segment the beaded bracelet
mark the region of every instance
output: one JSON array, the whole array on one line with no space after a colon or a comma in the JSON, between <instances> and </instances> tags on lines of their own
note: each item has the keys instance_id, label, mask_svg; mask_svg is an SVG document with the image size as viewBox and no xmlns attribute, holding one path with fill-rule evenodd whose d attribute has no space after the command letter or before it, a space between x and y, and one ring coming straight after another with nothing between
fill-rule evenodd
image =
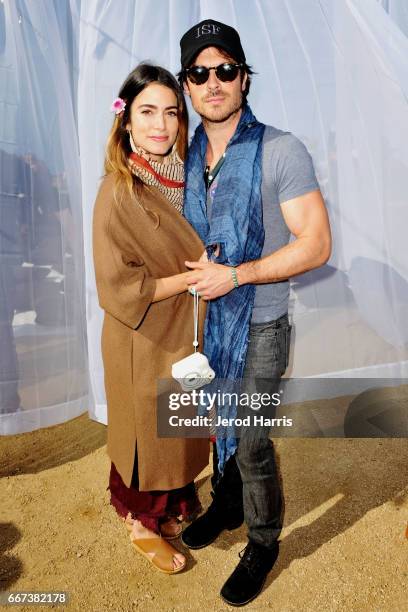
<instances>
[{"instance_id":1,"label":"beaded bracelet","mask_svg":"<svg viewBox=\"0 0 408 612\"><path fill-rule=\"evenodd\" d=\"M234 288L238 288L239 286L238 280L237 277L237 272L236 268L232 267L231 270L232 277Z\"/></svg>"}]
</instances>

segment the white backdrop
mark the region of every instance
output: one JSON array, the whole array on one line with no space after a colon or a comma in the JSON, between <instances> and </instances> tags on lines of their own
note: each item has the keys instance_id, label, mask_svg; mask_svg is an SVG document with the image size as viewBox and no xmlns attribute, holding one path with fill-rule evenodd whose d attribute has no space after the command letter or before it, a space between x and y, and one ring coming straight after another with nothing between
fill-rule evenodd
<instances>
[{"instance_id":1,"label":"white backdrop","mask_svg":"<svg viewBox=\"0 0 408 612\"><path fill-rule=\"evenodd\" d=\"M53 56L53 70L69 79L73 113L68 112L68 131L73 139L77 128L80 157L90 391L88 405L91 416L106 423L106 413L100 345L102 312L98 306L92 264L91 225L93 203L102 171L105 141L113 118L108 109L127 73L141 60L151 60L176 72L179 68L179 38L191 25L209 16L238 28L248 61L256 71L248 101L258 119L294 133L309 147L330 216L334 242L332 257L325 267L293 279L289 306L295 327L288 376L406 377L408 369L408 260L405 237L408 220L408 62L407 13L405 0L157 0L73 0L70 4L70 43L74 51L68 76ZM35 12L45 2L20 2ZM191 129L198 121L191 110Z\"/></svg>"},{"instance_id":2,"label":"white backdrop","mask_svg":"<svg viewBox=\"0 0 408 612\"><path fill-rule=\"evenodd\" d=\"M88 407L88 376L83 253L81 182L76 114L76 37L80 22L73 23L69 2L6 0L0 3L0 434L11 434L28 431L62 422L83 413Z\"/></svg>"},{"instance_id":3,"label":"white backdrop","mask_svg":"<svg viewBox=\"0 0 408 612\"><path fill-rule=\"evenodd\" d=\"M280 0L264 2L228 1L121 2L122 19L118 17L118 5L100 0L82 4L81 23L81 67L79 104L86 252L90 253L91 245L89 230L98 174L102 167L104 142L111 120L107 110L127 72L139 61L149 59L175 71L179 69L179 38L190 26L208 16L230 24L239 30L248 61L256 71L249 99L256 116L263 121L293 132L305 142L313 156L320 184L329 210L334 240L333 254L328 264L319 270L299 276L292 284L290 307L295 327L288 375L297 377L322 375L378 377L407 375L408 260L404 237L408 219L407 192L408 150L406 145L408 133L407 72L408 41L380 5L371 0ZM102 315L97 303L90 257L87 258L88 333L91 377L95 400L94 416L106 423L103 375L99 344ZM192 125L197 120L192 111Z\"/></svg>"}]
</instances>

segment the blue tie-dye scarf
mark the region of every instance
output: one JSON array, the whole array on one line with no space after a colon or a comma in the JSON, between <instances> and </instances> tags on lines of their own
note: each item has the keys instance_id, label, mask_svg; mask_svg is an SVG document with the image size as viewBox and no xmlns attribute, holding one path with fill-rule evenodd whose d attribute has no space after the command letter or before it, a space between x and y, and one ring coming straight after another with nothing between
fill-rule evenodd
<instances>
[{"instance_id":1,"label":"blue tie-dye scarf","mask_svg":"<svg viewBox=\"0 0 408 612\"><path fill-rule=\"evenodd\" d=\"M257 121L247 104L243 109L238 126L227 147L214 198L210 226L206 212L206 188L204 177L207 144L208 140L202 124L196 129L189 151L186 163L186 182L184 208L184 215L197 232L211 254L213 245L220 245L219 256L212 261L231 266L258 259L261 255L264 239L261 193L262 165L262 142L265 125ZM204 351L218 379L227 379L221 386L224 392L239 391L237 383L242 379L247 349L250 323L255 293L255 285L243 285L224 296L208 302L204 334ZM233 427L225 430L217 429L217 449L219 461L219 470L222 475L226 461L236 452L237 444ZM236 404L217 405L217 416L232 418L236 417ZM217 389L214 383L211 392Z\"/></svg>"}]
</instances>

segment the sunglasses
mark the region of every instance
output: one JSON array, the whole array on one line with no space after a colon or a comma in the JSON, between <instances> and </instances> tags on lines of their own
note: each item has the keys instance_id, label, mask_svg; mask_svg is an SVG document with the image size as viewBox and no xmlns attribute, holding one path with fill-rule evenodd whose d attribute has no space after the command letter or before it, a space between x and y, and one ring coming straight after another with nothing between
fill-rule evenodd
<instances>
[{"instance_id":1,"label":"sunglasses","mask_svg":"<svg viewBox=\"0 0 408 612\"><path fill-rule=\"evenodd\" d=\"M188 79L193 83L199 85L204 84L208 79L210 74L210 70L215 70L216 77L223 82L230 82L234 81L238 74L240 68L241 68L245 65L241 63L231 63L227 62L214 67L194 66L185 70L185 73Z\"/></svg>"}]
</instances>

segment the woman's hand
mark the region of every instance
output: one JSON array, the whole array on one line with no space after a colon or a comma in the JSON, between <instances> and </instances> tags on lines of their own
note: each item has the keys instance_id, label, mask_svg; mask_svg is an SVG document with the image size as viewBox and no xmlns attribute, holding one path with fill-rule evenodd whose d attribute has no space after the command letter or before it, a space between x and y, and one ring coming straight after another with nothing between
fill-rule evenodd
<instances>
[{"instance_id":1,"label":"woman's hand","mask_svg":"<svg viewBox=\"0 0 408 612\"><path fill-rule=\"evenodd\" d=\"M155 280L156 282L156 287L154 296L152 301L155 302L162 300L187 291L192 282L195 277L195 271L189 271L180 274Z\"/></svg>"}]
</instances>

